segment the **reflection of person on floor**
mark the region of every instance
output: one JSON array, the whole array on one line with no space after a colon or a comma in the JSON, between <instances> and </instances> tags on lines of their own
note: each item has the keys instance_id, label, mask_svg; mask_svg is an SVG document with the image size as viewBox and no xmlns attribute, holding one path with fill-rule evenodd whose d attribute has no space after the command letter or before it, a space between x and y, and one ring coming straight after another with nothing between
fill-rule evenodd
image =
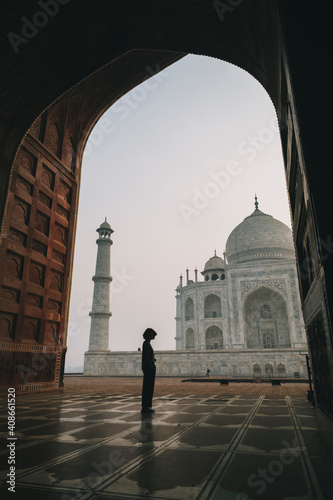
<instances>
[{"instance_id":1,"label":"reflection of person on floor","mask_svg":"<svg viewBox=\"0 0 333 500\"><path fill-rule=\"evenodd\" d=\"M143 377L142 400L142 413L153 413L156 411L152 409L152 401L154 388L156 368L155 363L154 352L152 347L150 341L154 339L157 334L152 328L147 328L143 334L144 340L142 350L142 363Z\"/></svg>"}]
</instances>

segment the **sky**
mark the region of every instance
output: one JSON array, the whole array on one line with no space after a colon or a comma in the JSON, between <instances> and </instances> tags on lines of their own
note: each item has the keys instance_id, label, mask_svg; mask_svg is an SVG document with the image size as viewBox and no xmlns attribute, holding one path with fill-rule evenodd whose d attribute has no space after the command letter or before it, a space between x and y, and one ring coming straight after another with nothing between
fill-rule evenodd
<instances>
[{"instance_id":1,"label":"sky","mask_svg":"<svg viewBox=\"0 0 333 500\"><path fill-rule=\"evenodd\" d=\"M254 197L257 193L260 210L291 226L281 146L275 109L267 92L256 79L238 67L216 59L200 56L189 55L150 78L117 101L98 121L88 140L83 159L68 333L66 370L83 366L84 352L88 350L94 274L97 254L96 230L106 217L113 230L111 253L111 310L109 347L111 351L136 351L142 344L142 333L149 326L159 333L154 342L154 350L175 350L175 316L176 310L175 289L178 285L180 273L186 276L187 266L192 280L196 266L200 277L206 261L216 253L222 257L229 233L254 210Z\"/></svg>"}]
</instances>

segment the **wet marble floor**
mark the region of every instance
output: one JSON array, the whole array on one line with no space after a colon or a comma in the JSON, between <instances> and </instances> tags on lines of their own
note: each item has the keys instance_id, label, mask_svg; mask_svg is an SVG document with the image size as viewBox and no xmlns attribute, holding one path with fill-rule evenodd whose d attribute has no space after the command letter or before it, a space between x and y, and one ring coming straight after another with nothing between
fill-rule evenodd
<instances>
[{"instance_id":1,"label":"wet marble floor","mask_svg":"<svg viewBox=\"0 0 333 500\"><path fill-rule=\"evenodd\" d=\"M233 393L223 394L217 387L214 394L177 394L176 390L167 394L156 396L154 400L155 414L143 416L140 412L140 398L139 393L109 394L104 391L97 392L50 394L35 394L18 397L16 402L15 453L15 496L7 490L9 448L6 401L1 398L0 498L47 500L155 499L224 500L292 500L333 499L333 461L318 433L314 408L303 395L239 394L235 383Z\"/></svg>"}]
</instances>

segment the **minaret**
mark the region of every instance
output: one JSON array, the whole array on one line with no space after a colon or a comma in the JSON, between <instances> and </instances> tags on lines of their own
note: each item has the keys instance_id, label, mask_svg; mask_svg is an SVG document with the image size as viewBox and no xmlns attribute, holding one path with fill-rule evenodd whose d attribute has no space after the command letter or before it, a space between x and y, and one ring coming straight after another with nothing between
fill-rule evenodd
<instances>
[{"instance_id":1,"label":"minaret","mask_svg":"<svg viewBox=\"0 0 333 500\"><path fill-rule=\"evenodd\" d=\"M92 279L94 282L94 288L92 310L89 314L91 317L91 321L89 345L89 351L109 351L109 320L111 316L110 307L110 284L112 280L110 273L110 254L112 242L111 235L113 232L105 217L105 220L96 231L99 233L99 237L96 241L98 247L95 274Z\"/></svg>"}]
</instances>

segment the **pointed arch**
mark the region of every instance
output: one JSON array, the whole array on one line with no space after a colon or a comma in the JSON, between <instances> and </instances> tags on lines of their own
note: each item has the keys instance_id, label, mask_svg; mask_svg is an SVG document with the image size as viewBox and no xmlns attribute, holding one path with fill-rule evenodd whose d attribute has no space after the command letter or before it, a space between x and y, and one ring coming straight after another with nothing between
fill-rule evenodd
<instances>
[{"instance_id":1,"label":"pointed arch","mask_svg":"<svg viewBox=\"0 0 333 500\"><path fill-rule=\"evenodd\" d=\"M185 321L192 320L194 319L194 304L192 298L188 297L185 303Z\"/></svg>"},{"instance_id":2,"label":"pointed arch","mask_svg":"<svg viewBox=\"0 0 333 500\"><path fill-rule=\"evenodd\" d=\"M257 378L257 377L261 377L261 368L259 364L257 363L256 362L253 366L253 376Z\"/></svg>"},{"instance_id":3,"label":"pointed arch","mask_svg":"<svg viewBox=\"0 0 333 500\"><path fill-rule=\"evenodd\" d=\"M206 296L204 302L204 317L207 318L211 318L222 317L221 298L214 294L209 294L211 295Z\"/></svg>"},{"instance_id":4,"label":"pointed arch","mask_svg":"<svg viewBox=\"0 0 333 500\"><path fill-rule=\"evenodd\" d=\"M271 377L273 374L273 365L270 363L266 363L265 366L265 376L267 377Z\"/></svg>"},{"instance_id":5,"label":"pointed arch","mask_svg":"<svg viewBox=\"0 0 333 500\"><path fill-rule=\"evenodd\" d=\"M206 349L222 349L223 347L223 334L222 329L215 325L212 325L206 329L205 336Z\"/></svg>"},{"instance_id":6,"label":"pointed arch","mask_svg":"<svg viewBox=\"0 0 333 500\"><path fill-rule=\"evenodd\" d=\"M188 349L193 349L195 348L194 337L194 331L192 328L188 328L186 331L185 336L185 348Z\"/></svg>"},{"instance_id":7,"label":"pointed arch","mask_svg":"<svg viewBox=\"0 0 333 500\"><path fill-rule=\"evenodd\" d=\"M287 306L285 298L281 293L266 286L262 285L249 293L244 302L244 310L245 326L246 344L248 348L262 348L266 349L283 348L289 348L291 344Z\"/></svg>"}]
</instances>

